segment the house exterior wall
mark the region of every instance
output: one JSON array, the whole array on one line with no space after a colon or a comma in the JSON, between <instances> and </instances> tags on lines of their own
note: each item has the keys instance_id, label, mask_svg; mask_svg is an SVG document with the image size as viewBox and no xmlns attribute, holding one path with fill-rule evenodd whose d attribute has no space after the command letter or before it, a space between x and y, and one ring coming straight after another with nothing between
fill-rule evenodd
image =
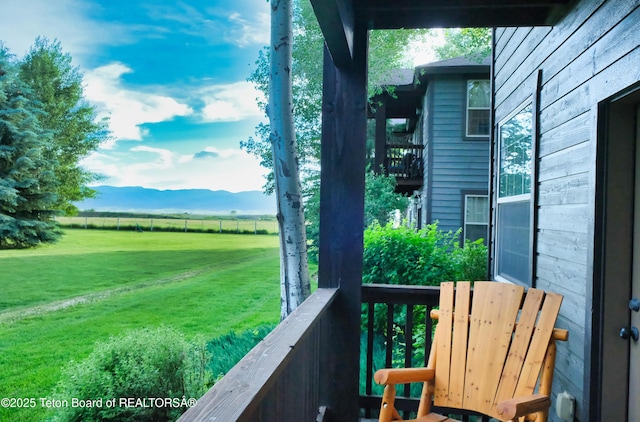
<instances>
[{"instance_id":1,"label":"house exterior wall","mask_svg":"<svg viewBox=\"0 0 640 422\"><path fill-rule=\"evenodd\" d=\"M565 389L577 398L576 421L598 420L589 414L588 391L590 382L584 363L597 356L588 357L590 337L590 300L594 277L593 261L595 213L598 104L615 94L640 81L640 6L638 1L583 0L578 2L569 14L554 27L520 28L497 28L494 35L494 130L496 142L494 149L498 150L498 124L524 103L534 99L539 91L538 111L534 109L534 121L538 122L538 145L535 160L538 175L533 180L532 194L537 200L537 224L534 228L533 259L534 283L536 287L560 293L565 296L557 326L570 330L569 342L559 344L553 393L554 397ZM495 196L492 200L495 227ZM497 164L497 152L493 159L493 169ZM496 256L494 239L492 257ZM550 420L557 420L552 410ZM494 174L494 193L497 184ZM538 84L538 70L542 72Z\"/></svg>"},{"instance_id":2,"label":"house exterior wall","mask_svg":"<svg viewBox=\"0 0 640 422\"><path fill-rule=\"evenodd\" d=\"M434 75L429 81L423 105L424 114L423 127L425 150L425 183L423 189L423 207L429 211L424 214L424 223L428 224L438 220L440 230L455 232L463 225L463 192L488 192L490 155L488 138L469 140L465 140L466 110L466 88L468 79L488 79L488 75L462 75L449 76Z\"/></svg>"}]
</instances>

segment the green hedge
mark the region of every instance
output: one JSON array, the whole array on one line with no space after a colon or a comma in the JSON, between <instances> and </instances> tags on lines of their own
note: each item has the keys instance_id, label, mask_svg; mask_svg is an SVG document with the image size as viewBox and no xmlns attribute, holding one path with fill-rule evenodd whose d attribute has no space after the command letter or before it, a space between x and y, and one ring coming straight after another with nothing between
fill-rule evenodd
<instances>
[{"instance_id":1,"label":"green hedge","mask_svg":"<svg viewBox=\"0 0 640 422\"><path fill-rule=\"evenodd\" d=\"M436 286L445 281L467 280L473 281L487 278L487 249L480 240L473 242L466 242L464 247L460 247L459 240L460 232L445 232L438 230L438 222L417 230L406 226L394 227L391 223L384 226L375 223L368 227L364 234L363 283L386 284L398 284Z\"/></svg>"}]
</instances>

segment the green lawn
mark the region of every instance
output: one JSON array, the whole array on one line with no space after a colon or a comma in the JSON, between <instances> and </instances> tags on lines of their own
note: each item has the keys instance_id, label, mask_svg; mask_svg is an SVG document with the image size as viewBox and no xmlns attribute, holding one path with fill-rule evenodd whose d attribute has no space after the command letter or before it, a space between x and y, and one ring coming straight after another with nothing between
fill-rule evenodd
<instances>
[{"instance_id":1,"label":"green lawn","mask_svg":"<svg viewBox=\"0 0 640 422\"><path fill-rule=\"evenodd\" d=\"M47 413L39 404L41 398L49 397L60 375L61 368L71 360L79 360L88 355L97 341L133 328L168 325L190 336L201 334L206 338L214 338L232 330L240 331L267 323L276 323L279 317L279 275L278 240L276 236L231 235L178 233L139 233L92 230L68 230L62 240L57 244L30 250L0 252L1 279L0 322L0 397L36 398L38 403L35 409L0 409L0 420L41 420Z\"/></svg>"}]
</instances>

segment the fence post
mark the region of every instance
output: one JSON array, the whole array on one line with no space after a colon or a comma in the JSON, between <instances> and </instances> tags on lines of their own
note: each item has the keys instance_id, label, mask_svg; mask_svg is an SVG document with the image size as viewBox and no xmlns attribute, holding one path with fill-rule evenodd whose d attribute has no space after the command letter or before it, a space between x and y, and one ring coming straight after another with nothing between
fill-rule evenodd
<instances>
[{"instance_id":1,"label":"fence post","mask_svg":"<svg viewBox=\"0 0 640 422\"><path fill-rule=\"evenodd\" d=\"M88 218L86 215L85 218L84 228L87 229L88 225Z\"/></svg>"},{"instance_id":2,"label":"fence post","mask_svg":"<svg viewBox=\"0 0 640 422\"><path fill-rule=\"evenodd\" d=\"M153 218L151 218L150 221L150 231L153 231Z\"/></svg>"},{"instance_id":3,"label":"fence post","mask_svg":"<svg viewBox=\"0 0 640 422\"><path fill-rule=\"evenodd\" d=\"M236 232L238 235L239 231L239 221L237 221L236 226Z\"/></svg>"},{"instance_id":4,"label":"fence post","mask_svg":"<svg viewBox=\"0 0 640 422\"><path fill-rule=\"evenodd\" d=\"M120 230L120 217L118 217L117 220L117 230Z\"/></svg>"},{"instance_id":5,"label":"fence post","mask_svg":"<svg viewBox=\"0 0 640 422\"><path fill-rule=\"evenodd\" d=\"M220 220L219 223L219 233L222 233L222 220Z\"/></svg>"},{"instance_id":6,"label":"fence post","mask_svg":"<svg viewBox=\"0 0 640 422\"><path fill-rule=\"evenodd\" d=\"M187 229L188 221L186 218L185 221L184 231L187 232Z\"/></svg>"},{"instance_id":7,"label":"fence post","mask_svg":"<svg viewBox=\"0 0 640 422\"><path fill-rule=\"evenodd\" d=\"M257 235L257 221L254 221L254 235Z\"/></svg>"}]
</instances>

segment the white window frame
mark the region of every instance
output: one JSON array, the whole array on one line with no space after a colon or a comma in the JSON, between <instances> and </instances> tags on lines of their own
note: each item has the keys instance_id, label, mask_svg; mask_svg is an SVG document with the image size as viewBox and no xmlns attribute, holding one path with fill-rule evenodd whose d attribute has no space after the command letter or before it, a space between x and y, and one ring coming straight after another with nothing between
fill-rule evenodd
<instances>
[{"instance_id":1,"label":"white window frame","mask_svg":"<svg viewBox=\"0 0 640 422\"><path fill-rule=\"evenodd\" d=\"M514 111L505 118L499 122L497 133L497 145L496 149L497 155L497 167L495 196L496 196L495 238L494 261L494 278L499 281L513 283L515 282L526 285L531 285L532 281L530 278L525 280L519 280L507 278L499 274L500 245L500 237L501 228L498 223L500 220L501 205L510 203L529 202L533 201L532 189L534 189L533 182L533 168L529 169L531 177L530 189L529 193L500 197L500 182L502 138L502 127L513 118L528 107L531 107L531 132L533 137L533 127L535 119L532 100L531 98L518 106ZM530 239L532 229L530 219L529 224L529 237ZM526 240L529 242L529 255L532 255L531 245L529 239ZM533 138L532 140L531 151L533 153ZM532 261L529 256L528 263ZM532 165L535 157L532 157ZM531 267L528 272L531 273Z\"/></svg>"},{"instance_id":2,"label":"white window frame","mask_svg":"<svg viewBox=\"0 0 640 422\"><path fill-rule=\"evenodd\" d=\"M487 198L487 206L489 206L489 196L486 194L464 193L464 205L463 214L464 212L462 240L463 246L466 241L467 225L480 226L486 226L488 234L489 218L489 209L487 208L486 221L484 222L474 222L468 223L467 219L468 199L472 197L477 198ZM485 243L489 240L485 238Z\"/></svg>"},{"instance_id":3,"label":"white window frame","mask_svg":"<svg viewBox=\"0 0 640 422\"><path fill-rule=\"evenodd\" d=\"M471 107L469 104L470 94L469 96L471 82L485 82L490 85L490 79L470 79L466 81L466 96L465 119L465 137L470 138L480 138L484 139L489 138L490 134L490 120L491 98L489 98L489 104L485 107ZM469 132L470 110L485 110L489 111L489 119L487 122L488 132L485 134L470 134Z\"/></svg>"}]
</instances>

